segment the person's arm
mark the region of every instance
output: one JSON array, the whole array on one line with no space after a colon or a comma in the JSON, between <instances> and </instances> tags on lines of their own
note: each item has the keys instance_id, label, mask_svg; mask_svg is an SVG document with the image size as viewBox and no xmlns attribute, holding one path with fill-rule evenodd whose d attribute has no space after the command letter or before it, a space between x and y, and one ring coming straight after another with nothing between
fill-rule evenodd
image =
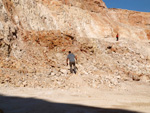
<instances>
[{"instance_id":1,"label":"person's arm","mask_svg":"<svg viewBox=\"0 0 150 113\"><path fill-rule=\"evenodd\" d=\"M66 62L67 66L68 65L68 61L69 59L67 57Z\"/></svg>"},{"instance_id":2,"label":"person's arm","mask_svg":"<svg viewBox=\"0 0 150 113\"><path fill-rule=\"evenodd\" d=\"M77 56L75 56L76 62L77 64Z\"/></svg>"}]
</instances>

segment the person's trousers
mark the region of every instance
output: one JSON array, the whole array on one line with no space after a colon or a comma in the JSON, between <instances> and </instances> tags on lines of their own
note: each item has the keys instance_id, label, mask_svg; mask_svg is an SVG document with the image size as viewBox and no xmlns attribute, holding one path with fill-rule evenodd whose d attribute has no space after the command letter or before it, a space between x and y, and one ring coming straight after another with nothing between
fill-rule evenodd
<instances>
[{"instance_id":1,"label":"person's trousers","mask_svg":"<svg viewBox=\"0 0 150 113\"><path fill-rule=\"evenodd\" d=\"M76 69L75 62L70 62L70 71L72 74L74 70L74 73L76 73ZM74 67L73 69L71 68Z\"/></svg>"},{"instance_id":2,"label":"person's trousers","mask_svg":"<svg viewBox=\"0 0 150 113\"><path fill-rule=\"evenodd\" d=\"M119 37L116 37L116 41L120 40L119 39Z\"/></svg>"}]
</instances>

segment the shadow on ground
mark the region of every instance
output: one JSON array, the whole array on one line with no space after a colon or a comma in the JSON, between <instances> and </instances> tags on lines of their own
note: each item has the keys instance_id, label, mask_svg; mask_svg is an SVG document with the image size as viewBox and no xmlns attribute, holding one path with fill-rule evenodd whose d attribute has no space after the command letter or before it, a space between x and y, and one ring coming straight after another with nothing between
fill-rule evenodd
<instances>
[{"instance_id":1,"label":"shadow on ground","mask_svg":"<svg viewBox=\"0 0 150 113\"><path fill-rule=\"evenodd\" d=\"M30 98L12 97L8 96L0 95L0 109L3 110L3 113L136 113L138 112L124 110L122 109L112 109L100 108L88 106L79 105L73 104L57 103L53 102L49 102L44 100L34 98ZM0 113L2 113L2 111L0 111Z\"/></svg>"}]
</instances>

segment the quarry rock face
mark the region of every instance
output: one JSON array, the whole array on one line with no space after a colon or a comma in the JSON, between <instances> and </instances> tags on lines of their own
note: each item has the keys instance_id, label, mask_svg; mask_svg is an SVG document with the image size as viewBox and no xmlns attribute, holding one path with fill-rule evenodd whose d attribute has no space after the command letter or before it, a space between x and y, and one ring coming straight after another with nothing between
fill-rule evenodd
<instances>
[{"instance_id":1,"label":"quarry rock face","mask_svg":"<svg viewBox=\"0 0 150 113\"><path fill-rule=\"evenodd\" d=\"M122 82L128 80L150 82L150 46L149 42L150 36L150 13L131 11L119 9L108 9L102 0L0 0L0 61L0 85L12 85L18 87L43 87L62 88L79 87L84 84L98 89L100 84L105 84L111 87L118 85ZM74 78L71 77L69 69L66 65L66 57L70 49L78 57L77 72L78 78L78 82L73 82ZM115 37L118 32L119 34L119 41L116 41Z\"/></svg>"},{"instance_id":2,"label":"quarry rock face","mask_svg":"<svg viewBox=\"0 0 150 113\"><path fill-rule=\"evenodd\" d=\"M117 25L116 29L120 31L117 31L126 37L129 36L127 37L137 38L137 37L141 39L149 39L149 34L150 24L149 17L150 19L150 14L148 13L142 12L138 12L126 10L118 9L109 9L109 16L112 18L113 22L116 22L120 25Z\"/></svg>"}]
</instances>

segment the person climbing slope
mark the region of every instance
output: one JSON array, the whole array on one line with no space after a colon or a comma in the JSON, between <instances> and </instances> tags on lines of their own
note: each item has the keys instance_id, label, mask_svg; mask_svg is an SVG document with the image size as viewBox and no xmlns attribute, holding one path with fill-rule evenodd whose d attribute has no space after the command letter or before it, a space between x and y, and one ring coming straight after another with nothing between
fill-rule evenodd
<instances>
[{"instance_id":1,"label":"person climbing slope","mask_svg":"<svg viewBox=\"0 0 150 113\"><path fill-rule=\"evenodd\" d=\"M70 71L72 74L74 70L75 75L76 73L76 68L77 70L75 63L76 65L77 59L77 58L73 53L72 54L70 50L69 53L70 54L68 54L66 62L68 66L68 61L69 59ZM74 66L74 69L72 69L72 66Z\"/></svg>"},{"instance_id":2,"label":"person climbing slope","mask_svg":"<svg viewBox=\"0 0 150 113\"><path fill-rule=\"evenodd\" d=\"M119 41L119 34L117 33L116 37L116 41Z\"/></svg>"}]
</instances>

